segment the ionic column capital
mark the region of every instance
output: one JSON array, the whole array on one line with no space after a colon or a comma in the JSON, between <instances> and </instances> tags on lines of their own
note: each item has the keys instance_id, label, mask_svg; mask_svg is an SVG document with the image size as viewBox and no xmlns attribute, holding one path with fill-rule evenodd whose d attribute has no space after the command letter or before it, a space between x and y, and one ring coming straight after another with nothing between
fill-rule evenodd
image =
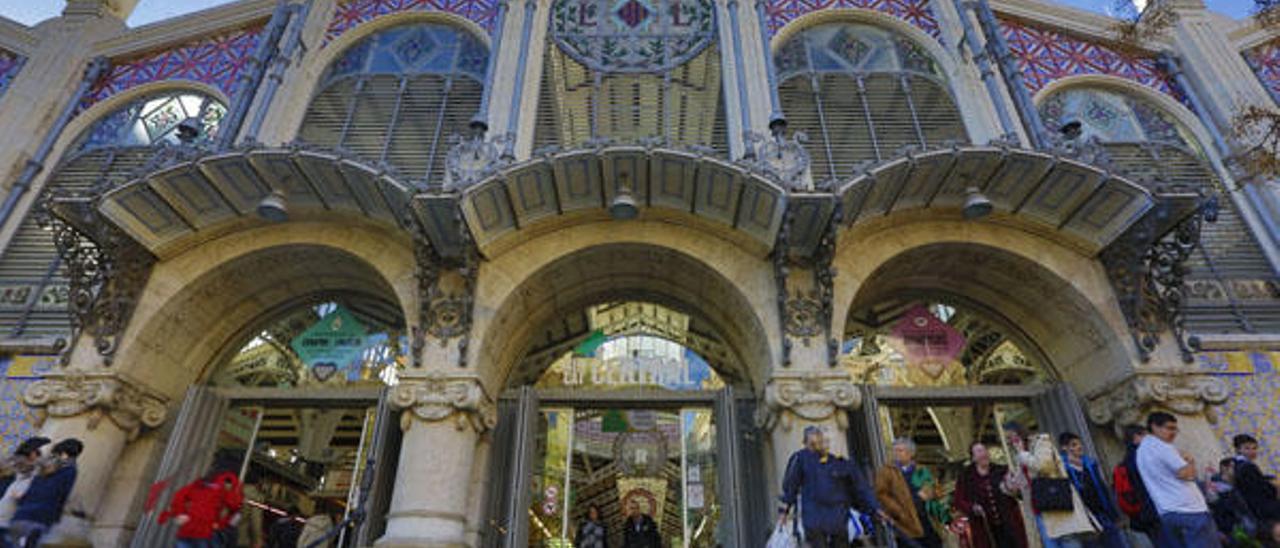
<instances>
[{"instance_id":1,"label":"ionic column capital","mask_svg":"<svg viewBox=\"0 0 1280 548\"><path fill-rule=\"evenodd\" d=\"M1210 422L1216 422L1217 417L1213 406L1225 403L1231 395L1227 384L1219 377L1199 371L1182 369L1138 371L1121 382L1101 393L1089 398L1088 412L1090 420L1099 425L1113 424L1117 429L1126 424L1141 424L1146 413L1156 408L1163 408L1184 415L1197 415L1203 413Z\"/></svg>"},{"instance_id":2,"label":"ionic column capital","mask_svg":"<svg viewBox=\"0 0 1280 548\"><path fill-rule=\"evenodd\" d=\"M454 376L436 372L422 376L402 377L399 384L392 388L389 401L394 409L403 410L401 417L401 429L408 430L415 418L429 423L453 420L457 429L473 428L477 433L482 433L496 426L496 411L493 401L486 393L479 379L473 376Z\"/></svg>"},{"instance_id":3,"label":"ionic column capital","mask_svg":"<svg viewBox=\"0 0 1280 548\"><path fill-rule=\"evenodd\" d=\"M847 427L846 411L858 408L862 402L861 392L847 374L835 372L807 372L776 375L767 382L764 393L764 403L756 417L757 426L771 431L775 426L781 425L784 430L790 430L796 418L808 422L819 422L834 418L843 429Z\"/></svg>"},{"instance_id":4,"label":"ionic column capital","mask_svg":"<svg viewBox=\"0 0 1280 548\"><path fill-rule=\"evenodd\" d=\"M116 372L60 372L48 374L28 387L23 394L24 403L32 409L37 427L42 425L50 417L64 418L90 414L89 428L96 428L104 416L128 434L129 440L136 439L143 430L155 428L163 424L167 416L168 398L135 380Z\"/></svg>"}]
</instances>

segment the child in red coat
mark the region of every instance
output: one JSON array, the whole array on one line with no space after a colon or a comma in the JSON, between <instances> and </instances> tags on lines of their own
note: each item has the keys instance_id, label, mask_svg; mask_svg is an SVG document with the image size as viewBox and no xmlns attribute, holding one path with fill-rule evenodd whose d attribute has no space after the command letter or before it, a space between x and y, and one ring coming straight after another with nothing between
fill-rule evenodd
<instances>
[{"instance_id":1,"label":"child in red coat","mask_svg":"<svg viewBox=\"0 0 1280 548\"><path fill-rule=\"evenodd\" d=\"M225 471L214 471L202 478L196 480L178 490L173 497L170 508L159 516L159 522L163 524L171 517L179 526L176 548L203 548L215 546L214 537L221 530L230 526L230 520L239 510L243 502L242 486L236 474Z\"/></svg>"}]
</instances>

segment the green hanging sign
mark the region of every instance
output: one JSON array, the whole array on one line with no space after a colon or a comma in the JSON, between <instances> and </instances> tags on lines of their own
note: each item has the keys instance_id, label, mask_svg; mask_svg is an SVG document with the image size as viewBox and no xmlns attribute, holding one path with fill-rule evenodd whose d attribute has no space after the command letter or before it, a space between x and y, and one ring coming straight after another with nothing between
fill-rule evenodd
<instances>
[{"instance_id":1,"label":"green hanging sign","mask_svg":"<svg viewBox=\"0 0 1280 548\"><path fill-rule=\"evenodd\" d=\"M340 371L347 370L349 378L359 378L360 359L366 346L367 330L350 311L340 305L292 340L290 346L319 382L324 382Z\"/></svg>"}]
</instances>

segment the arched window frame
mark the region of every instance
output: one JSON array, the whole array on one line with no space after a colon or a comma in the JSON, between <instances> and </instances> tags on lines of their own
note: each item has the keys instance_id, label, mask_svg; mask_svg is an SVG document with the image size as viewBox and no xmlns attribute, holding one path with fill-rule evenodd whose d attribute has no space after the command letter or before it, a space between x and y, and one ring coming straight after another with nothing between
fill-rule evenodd
<instances>
[{"instance_id":1,"label":"arched window frame","mask_svg":"<svg viewBox=\"0 0 1280 548\"><path fill-rule=\"evenodd\" d=\"M873 75L895 75L909 109L915 142L909 144L923 148L930 146L912 90L910 76L920 77L938 86L945 94L960 120L958 140L967 140L967 134L954 92L939 62L920 44L908 36L874 25L850 20L812 25L787 38L775 51L773 57L779 90L793 79L807 77L818 116L821 148L809 154L818 161L811 168L814 179L828 178L835 180L852 175L838 171L837 153L831 145L831 131L822 97L821 77L829 75L845 76L854 81L863 120L866 125L874 161L879 162L890 158L897 151L885 149L878 137L865 85L867 78ZM855 42L863 47L856 57L843 57L820 41L826 39L827 45L840 31L862 40Z\"/></svg>"},{"instance_id":2,"label":"arched window frame","mask_svg":"<svg viewBox=\"0 0 1280 548\"><path fill-rule=\"evenodd\" d=\"M479 101L480 94L460 96L454 92L460 80L476 85L482 93L487 84L486 73L492 56L485 41L468 30L446 22L415 21L380 29L362 38L338 54L322 75L309 103L299 134L299 140L307 141L308 126L319 99L336 86L352 82L352 88L340 98L344 103L334 142L316 143L361 155L364 160L401 170L400 175L417 182L420 187L443 185L444 160L452 134L448 127L455 111L453 101L464 99ZM444 80L438 96L428 98L431 116L425 169L418 170L396 165L394 147L398 130L404 130L403 117L413 91L411 84L415 77L434 76ZM377 151L350 150L352 130L357 121L360 106L367 98L369 82L377 77L396 77L399 83L392 100L392 114L381 132L382 138ZM415 49L413 39L431 40L433 48ZM478 113L478 106L465 114L468 120Z\"/></svg>"},{"instance_id":3,"label":"arched window frame","mask_svg":"<svg viewBox=\"0 0 1280 548\"><path fill-rule=\"evenodd\" d=\"M179 144L178 130L181 123L189 119L194 119L199 123L200 131L196 142L206 142L216 137L221 122L227 112L227 107L214 96L190 90L175 90L145 95L136 99L98 119L76 139L76 144L70 149L75 153L110 147L146 147L163 143Z\"/></svg>"}]
</instances>

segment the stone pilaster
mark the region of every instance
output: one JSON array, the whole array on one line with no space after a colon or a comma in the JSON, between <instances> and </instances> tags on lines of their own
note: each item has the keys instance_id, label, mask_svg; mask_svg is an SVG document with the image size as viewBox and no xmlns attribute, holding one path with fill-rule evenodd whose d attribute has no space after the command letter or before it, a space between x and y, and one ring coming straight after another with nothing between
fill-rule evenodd
<instances>
[{"instance_id":1,"label":"stone pilaster","mask_svg":"<svg viewBox=\"0 0 1280 548\"><path fill-rule=\"evenodd\" d=\"M425 376L402 378L390 396L391 406L401 410L401 426L404 430L396 481L385 535L378 542L378 546L457 547L467 546L468 503L480 434L495 426L496 416L493 401L485 392L478 378L473 376L452 376L437 372Z\"/></svg>"},{"instance_id":2,"label":"stone pilaster","mask_svg":"<svg viewBox=\"0 0 1280 548\"><path fill-rule=\"evenodd\" d=\"M1203 416L1210 422L1216 422L1215 406L1226 402L1231 393L1225 382L1214 376L1192 370L1176 369L1172 370L1141 370L1104 392L1089 398L1088 412L1090 420L1099 425L1110 425L1118 430L1129 424L1144 424L1147 413L1159 409L1167 410L1185 416Z\"/></svg>"},{"instance_id":3,"label":"stone pilaster","mask_svg":"<svg viewBox=\"0 0 1280 548\"><path fill-rule=\"evenodd\" d=\"M96 429L103 418L107 418L126 434L131 442L144 430L159 427L167 418L167 398L121 374L108 372L87 373L69 373L47 376L30 385L23 394L23 400L32 410L37 426L43 426L50 417L67 418L87 415L89 429Z\"/></svg>"},{"instance_id":4,"label":"stone pilaster","mask_svg":"<svg viewBox=\"0 0 1280 548\"><path fill-rule=\"evenodd\" d=\"M789 455L802 446L804 428L815 425L825 431L832 453L847 455L846 431L848 427L847 412L862 406L861 393L842 370L787 373L778 373L766 383L762 404L757 413L756 422L769 436L774 466L771 484L776 484L780 479Z\"/></svg>"}]
</instances>

